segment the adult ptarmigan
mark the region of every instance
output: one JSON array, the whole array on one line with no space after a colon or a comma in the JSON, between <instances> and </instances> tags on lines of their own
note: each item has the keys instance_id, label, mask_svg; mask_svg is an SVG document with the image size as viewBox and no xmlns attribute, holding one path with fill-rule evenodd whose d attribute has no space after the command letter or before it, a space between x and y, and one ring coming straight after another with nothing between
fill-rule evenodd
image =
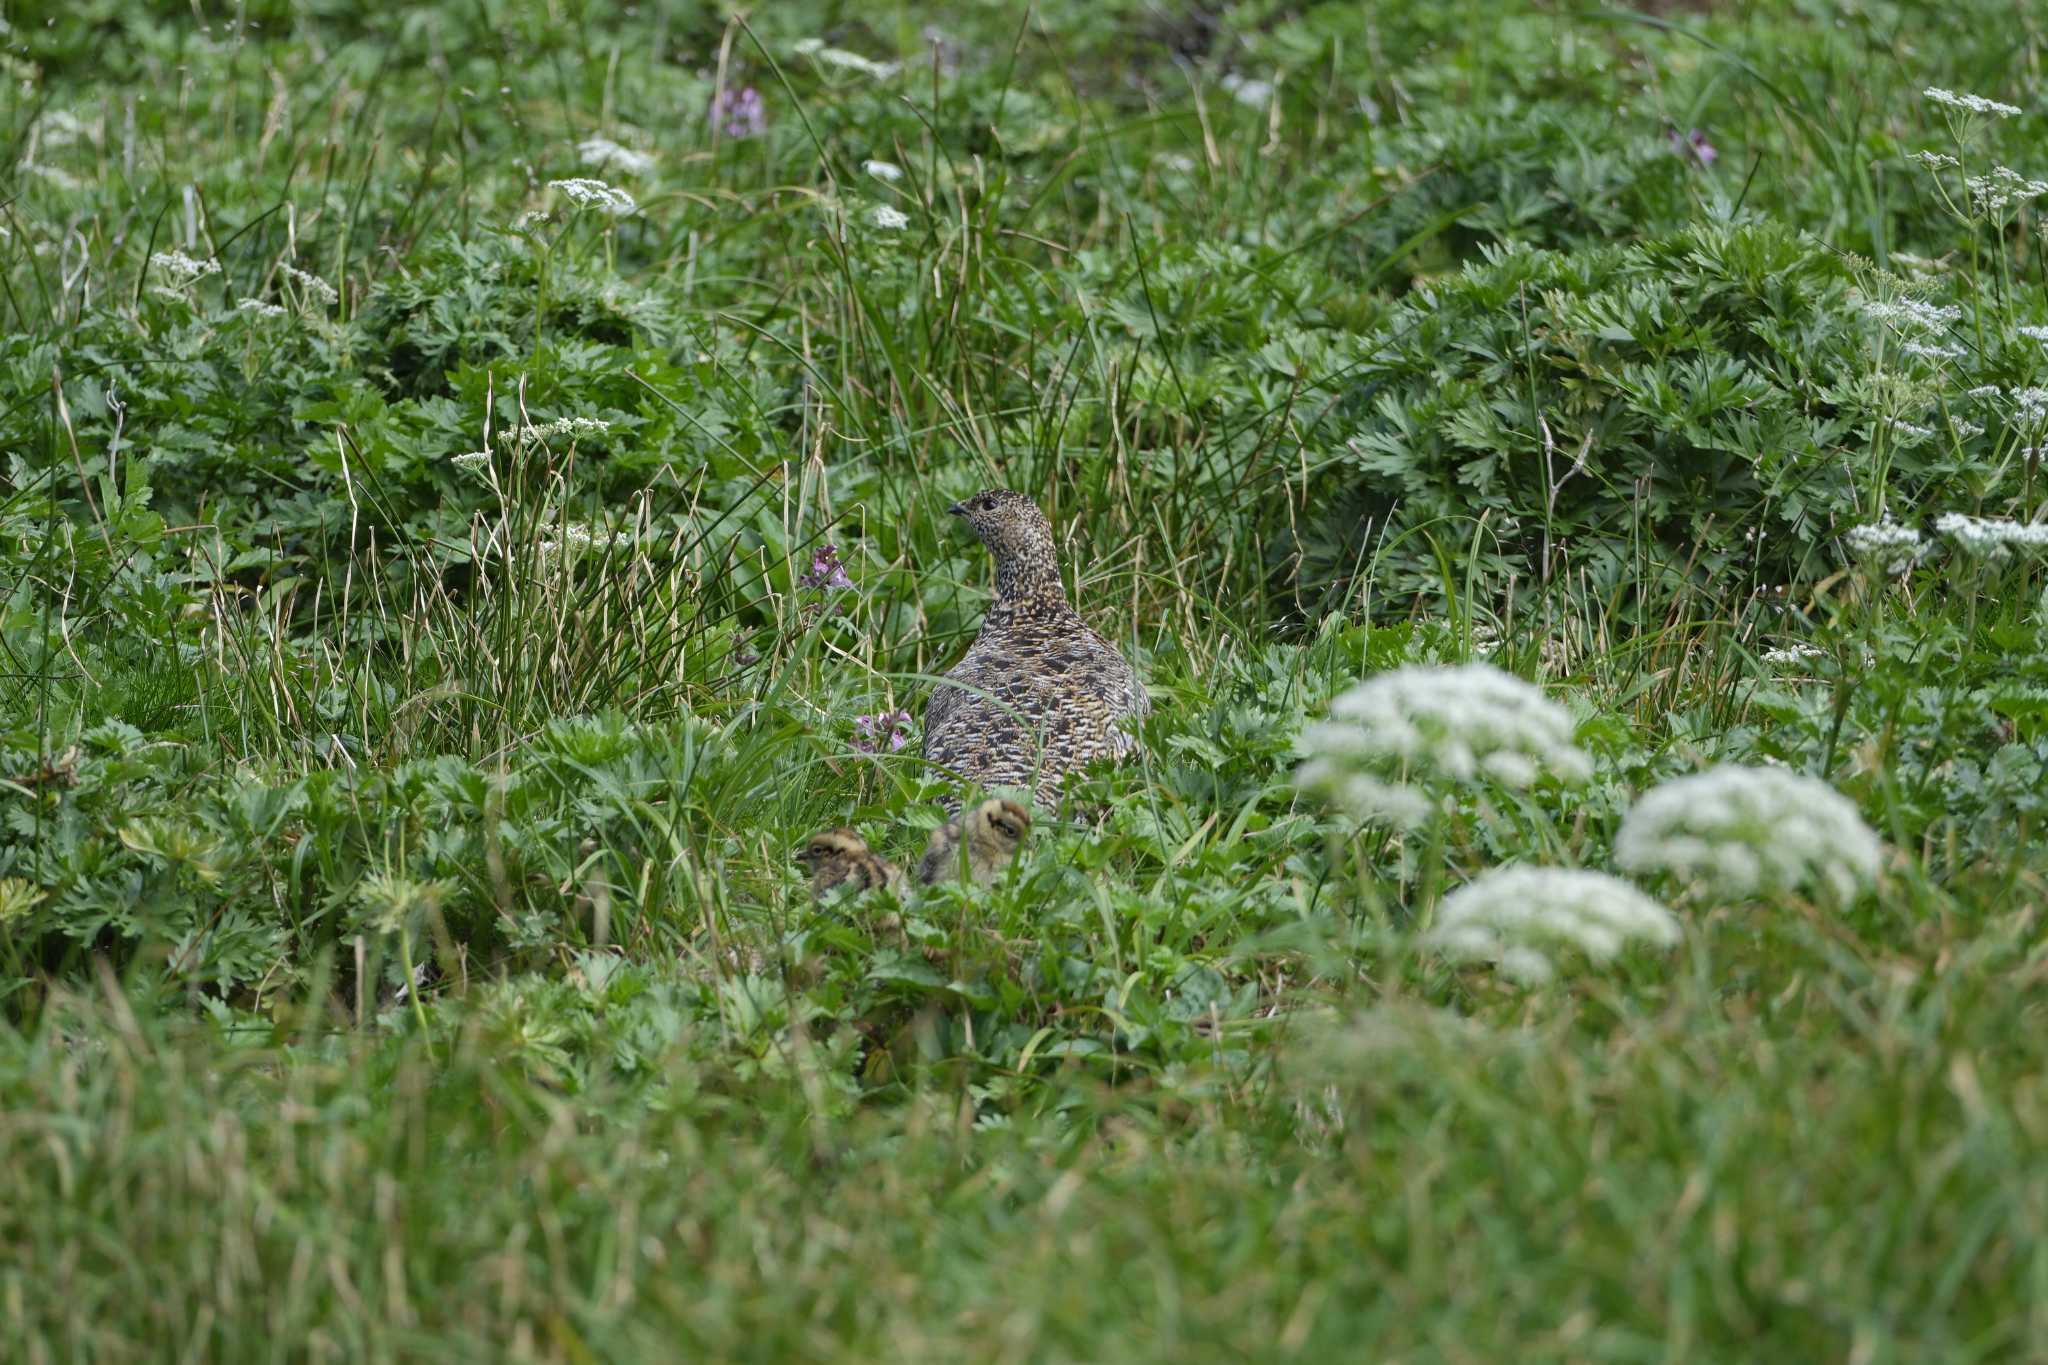
<instances>
[{"instance_id":1,"label":"adult ptarmigan","mask_svg":"<svg viewBox=\"0 0 2048 1365\"><path fill-rule=\"evenodd\" d=\"M985 490L947 509L963 518L992 554L996 572L994 598L972 647L935 688L924 714L923 758L979 788L1015 788L1034 793L1041 810L1056 807L1064 775L1102 757L1122 758L1136 748L1135 724L1149 712L1149 700L1130 662L1071 607L1061 580L1051 523L1030 499L1008 490ZM958 814L958 796L946 799L948 813Z\"/></svg>"}]
</instances>

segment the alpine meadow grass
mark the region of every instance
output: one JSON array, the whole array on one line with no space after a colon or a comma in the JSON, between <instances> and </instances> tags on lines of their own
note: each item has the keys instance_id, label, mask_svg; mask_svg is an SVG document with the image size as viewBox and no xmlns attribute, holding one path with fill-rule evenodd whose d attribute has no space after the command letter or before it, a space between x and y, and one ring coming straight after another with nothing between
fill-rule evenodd
<instances>
[{"instance_id":1,"label":"alpine meadow grass","mask_svg":"<svg viewBox=\"0 0 2048 1365\"><path fill-rule=\"evenodd\" d=\"M0 460L0 1336L7 1361L1178 1360L1989 1362L2048 1356L2048 843L2048 234L2048 13L2002 0L1587 9L1515 4L629 5L165 6L87 0L0 13ZM1022 491L1051 519L1067 597L1143 676L1151 704L1131 761L1079 775L1004 859L815 897L799 854L837 826L912 869L947 814L922 746L925 702L992 600L988 554L945 510L985 487Z\"/></svg>"}]
</instances>

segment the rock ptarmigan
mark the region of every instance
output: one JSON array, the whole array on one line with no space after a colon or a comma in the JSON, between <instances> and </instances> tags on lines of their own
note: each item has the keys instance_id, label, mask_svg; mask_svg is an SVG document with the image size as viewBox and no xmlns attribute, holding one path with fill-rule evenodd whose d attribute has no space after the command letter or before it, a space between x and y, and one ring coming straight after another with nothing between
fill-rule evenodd
<instances>
[{"instance_id":1,"label":"rock ptarmigan","mask_svg":"<svg viewBox=\"0 0 2048 1365\"><path fill-rule=\"evenodd\" d=\"M1135 724L1149 712L1149 700L1130 662L1071 607L1061 580L1051 523L1030 499L1008 490L985 490L950 507L992 552L996 573L994 600L969 651L934 689L924 715L923 758L981 789L1016 788L1033 793L1041 810L1055 808L1064 776L1101 757L1123 758L1136 748ZM961 802L953 796L945 804L956 815Z\"/></svg>"}]
</instances>

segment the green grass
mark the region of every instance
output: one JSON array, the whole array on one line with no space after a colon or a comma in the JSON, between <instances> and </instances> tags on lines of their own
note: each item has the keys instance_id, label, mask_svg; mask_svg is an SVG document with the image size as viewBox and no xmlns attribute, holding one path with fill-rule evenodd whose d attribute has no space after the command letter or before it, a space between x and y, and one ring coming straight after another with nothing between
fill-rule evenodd
<instances>
[{"instance_id":1,"label":"green grass","mask_svg":"<svg viewBox=\"0 0 2048 1365\"><path fill-rule=\"evenodd\" d=\"M2039 985L2048 943L2048 597L2038 548L1974 556L1938 516L2041 520L2048 310L2037 204L1974 205L1962 177L2040 161L2040 17L1991 1L1828 13L1769 3L1709 15L1428 5L963 7L947 17L791 3L735 21L696 7L253 7L237 23L110 2L6 19L0 306L0 1324L22 1360L1178 1359L1987 1361L2037 1358L2048 1329L2048 1108ZM1059 527L1075 600L1143 666L1155 703L1141 762L1091 775L995 887L813 905L790 856L812 829L847 822L907 862L941 814L916 752L862 753L856 717L912 710L978 624L990 574L941 509L990 483L1030 491ZM1657 883L1684 936L1526 988L1443 954L1427 934L1440 895L1512 862L1613 871L1620 822L1657 783L1718 764L1784 764L1846 794L1886 844L1876 883L1849 900ZM1419 828L1359 822L1296 789L1302 734L1360 677L1484 657L1568 706L1594 775L1581 784L1450 781ZM1928 552L1902 575L1859 566L1844 533L1884 517L1923 531ZM582 175L627 188L632 215L585 210L549 183ZM718 91L752 87L766 115L757 133L705 117ZM584 165L576 144L599 135L654 157L638 171ZM1956 124L1929 85L2023 106ZM1929 329L1872 316L1898 298L1956 311ZM879 76L798 47L807 38L904 69ZM855 587L804 583L829 543Z\"/></svg>"}]
</instances>

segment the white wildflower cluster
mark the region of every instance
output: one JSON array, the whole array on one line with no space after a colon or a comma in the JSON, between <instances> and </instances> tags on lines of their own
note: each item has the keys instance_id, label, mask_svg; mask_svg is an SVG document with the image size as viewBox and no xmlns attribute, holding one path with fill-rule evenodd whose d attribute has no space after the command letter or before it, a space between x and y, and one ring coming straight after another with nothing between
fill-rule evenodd
<instances>
[{"instance_id":1,"label":"white wildflower cluster","mask_svg":"<svg viewBox=\"0 0 2048 1365\"><path fill-rule=\"evenodd\" d=\"M287 310L281 306L251 297L245 297L236 304L236 311L252 315L258 318L267 319L283 316Z\"/></svg>"},{"instance_id":2,"label":"white wildflower cluster","mask_svg":"<svg viewBox=\"0 0 2048 1365\"><path fill-rule=\"evenodd\" d=\"M2037 387L2014 389L2011 396L2015 409L2015 417L2020 425L2033 426L2048 422L2048 390Z\"/></svg>"},{"instance_id":3,"label":"white wildflower cluster","mask_svg":"<svg viewBox=\"0 0 2048 1365\"><path fill-rule=\"evenodd\" d=\"M1642 797L1624 819L1615 844L1616 862L1632 874L1665 876L1688 886L1700 886L1723 900L1735 900L1800 890L1821 891L1846 904L1876 881L1882 847L1853 804L1824 781L1780 768L1727 765L1662 784Z\"/></svg>"},{"instance_id":4,"label":"white wildflower cluster","mask_svg":"<svg viewBox=\"0 0 2048 1365\"><path fill-rule=\"evenodd\" d=\"M488 450L478 450L456 454L450 457L450 463L460 469L471 472L489 465L492 457Z\"/></svg>"},{"instance_id":5,"label":"white wildflower cluster","mask_svg":"<svg viewBox=\"0 0 2048 1365\"><path fill-rule=\"evenodd\" d=\"M1962 358L1965 353L1963 347L1908 339L1901 344L1901 350L1907 354L1934 361L1953 360Z\"/></svg>"},{"instance_id":6,"label":"white wildflower cluster","mask_svg":"<svg viewBox=\"0 0 2048 1365\"><path fill-rule=\"evenodd\" d=\"M875 228L891 231L900 230L909 225L910 219L906 214L890 206L885 205L874 208L870 216L870 221Z\"/></svg>"},{"instance_id":7,"label":"white wildflower cluster","mask_svg":"<svg viewBox=\"0 0 2048 1365\"><path fill-rule=\"evenodd\" d=\"M2021 337L2041 342L2048 343L2048 326L2038 325L2020 325L2016 330Z\"/></svg>"},{"instance_id":8,"label":"white wildflower cluster","mask_svg":"<svg viewBox=\"0 0 2048 1365\"><path fill-rule=\"evenodd\" d=\"M1219 84L1236 102L1249 108L1263 110L1271 104L1278 90L1274 82L1253 78L1247 78L1229 72L1220 78Z\"/></svg>"},{"instance_id":9,"label":"white wildflower cluster","mask_svg":"<svg viewBox=\"0 0 2048 1365\"><path fill-rule=\"evenodd\" d=\"M333 306L339 302L339 295L336 289L319 276L289 265L285 265L281 267L284 275L298 285L305 295L327 306Z\"/></svg>"},{"instance_id":10,"label":"white wildflower cluster","mask_svg":"<svg viewBox=\"0 0 2048 1365\"><path fill-rule=\"evenodd\" d=\"M1307 760L1297 773L1297 784L1329 798L1358 817L1410 827L1425 821L1436 804L1431 792L1445 784L1484 777L1512 786L1526 786L1547 774L1564 781L1581 782L1592 775L1591 761L1574 743L1570 714L1532 685L1485 663L1451 667L1407 666L1366 680L1333 701L1330 719L1309 728L1299 742Z\"/></svg>"},{"instance_id":11,"label":"white wildflower cluster","mask_svg":"<svg viewBox=\"0 0 2048 1365\"><path fill-rule=\"evenodd\" d=\"M2048 182L2032 180L2005 166L1995 166L1987 175L1968 177L1966 184L1979 214L1995 214L2015 203L2030 201L2048 194Z\"/></svg>"},{"instance_id":12,"label":"white wildflower cluster","mask_svg":"<svg viewBox=\"0 0 2048 1365\"><path fill-rule=\"evenodd\" d=\"M174 288L183 288L203 277L219 273L221 269L219 262L213 259L195 259L178 250L151 254L149 264L163 275L167 285Z\"/></svg>"},{"instance_id":13,"label":"white wildflower cluster","mask_svg":"<svg viewBox=\"0 0 2048 1365\"><path fill-rule=\"evenodd\" d=\"M1924 97L1932 102L1969 113L2007 118L2020 115L2023 111L2018 107L1972 94L1960 93L1937 87L1930 87L1922 91Z\"/></svg>"},{"instance_id":14,"label":"white wildflower cluster","mask_svg":"<svg viewBox=\"0 0 2048 1365\"><path fill-rule=\"evenodd\" d=\"M1987 384L1968 390L1964 396L1974 400L1995 400L2002 396L2002 389L1997 384Z\"/></svg>"},{"instance_id":15,"label":"white wildflower cluster","mask_svg":"<svg viewBox=\"0 0 2048 1365\"><path fill-rule=\"evenodd\" d=\"M1959 167L1961 162L1955 156L1936 152L1923 150L1911 154L1908 159L1916 162L1927 169L1936 171Z\"/></svg>"},{"instance_id":16,"label":"white wildflower cluster","mask_svg":"<svg viewBox=\"0 0 2048 1365\"><path fill-rule=\"evenodd\" d=\"M1917 529L1887 520L1851 527L1843 536L1852 559L1888 575L1904 573L1920 559L1926 550L1924 539Z\"/></svg>"},{"instance_id":17,"label":"white wildflower cluster","mask_svg":"<svg viewBox=\"0 0 2048 1365\"><path fill-rule=\"evenodd\" d=\"M1487 871L1443 898L1425 943L1455 958L1493 963L1502 974L1525 984L1542 984L1556 975L1551 954L1559 950L1576 951L1595 961L1607 961L1632 941L1668 948L1680 941L1679 925L1669 910L1624 881L1595 871L1516 866Z\"/></svg>"},{"instance_id":18,"label":"white wildflower cluster","mask_svg":"<svg viewBox=\"0 0 2048 1365\"><path fill-rule=\"evenodd\" d=\"M894 183L900 180L904 173L901 167L893 163L876 159L870 159L863 162L862 167L866 174L885 183Z\"/></svg>"},{"instance_id":19,"label":"white wildflower cluster","mask_svg":"<svg viewBox=\"0 0 2048 1365\"><path fill-rule=\"evenodd\" d=\"M651 154L635 150L609 138L594 136L577 143L577 150L581 161L586 165L623 174L643 174L652 169L656 160Z\"/></svg>"},{"instance_id":20,"label":"white wildflower cluster","mask_svg":"<svg viewBox=\"0 0 2048 1365\"><path fill-rule=\"evenodd\" d=\"M1934 434L1931 428L1917 424L1899 420L1891 423L1891 429L1899 444L1913 444L1931 438Z\"/></svg>"},{"instance_id":21,"label":"white wildflower cluster","mask_svg":"<svg viewBox=\"0 0 2048 1365\"><path fill-rule=\"evenodd\" d=\"M613 216L625 216L634 212L637 206L630 193L599 180L584 177L549 181L549 188L560 191L579 206L591 207Z\"/></svg>"},{"instance_id":22,"label":"white wildflower cluster","mask_svg":"<svg viewBox=\"0 0 2048 1365\"><path fill-rule=\"evenodd\" d=\"M1932 305L1909 298L1863 300L1861 310L1872 319L1896 324L1901 327L1929 331L1940 331L1962 319L1961 307L1949 305Z\"/></svg>"},{"instance_id":23,"label":"white wildflower cluster","mask_svg":"<svg viewBox=\"0 0 2048 1365\"><path fill-rule=\"evenodd\" d=\"M635 538L631 531L609 531L579 523L570 523L561 528L561 538L544 538L538 542L538 548L543 555L556 555L565 552L578 553L595 549L626 548L634 544Z\"/></svg>"},{"instance_id":24,"label":"white wildflower cluster","mask_svg":"<svg viewBox=\"0 0 2048 1365\"><path fill-rule=\"evenodd\" d=\"M1796 642L1787 646L1767 650L1761 656L1764 663L1783 666L1799 664L1828 657L1826 650L1806 642Z\"/></svg>"},{"instance_id":25,"label":"white wildflower cluster","mask_svg":"<svg viewBox=\"0 0 2048 1365\"><path fill-rule=\"evenodd\" d=\"M806 38L793 44L793 51L800 55L809 56L819 63L853 71L877 80L886 79L895 75L900 69L900 64L895 62L878 62L854 52L826 45L820 38Z\"/></svg>"},{"instance_id":26,"label":"white wildflower cluster","mask_svg":"<svg viewBox=\"0 0 2048 1365\"><path fill-rule=\"evenodd\" d=\"M1986 428L1979 424L1960 418L1951 418L1951 428L1958 439L1967 440L1983 434Z\"/></svg>"},{"instance_id":27,"label":"white wildflower cluster","mask_svg":"<svg viewBox=\"0 0 2048 1365\"><path fill-rule=\"evenodd\" d=\"M573 437L602 434L608 431L610 424L608 420L580 417L564 417L543 424L511 427L499 432L500 441L507 444L522 441L531 443L566 435Z\"/></svg>"},{"instance_id":28,"label":"white wildflower cluster","mask_svg":"<svg viewBox=\"0 0 2048 1365\"><path fill-rule=\"evenodd\" d=\"M1938 533L1949 538L1967 553L1984 558L2005 558L2013 549L2028 550L2048 547L2048 524L2031 524L2001 519L1986 519L1959 513L1944 513L1936 518L1935 528Z\"/></svg>"}]
</instances>

